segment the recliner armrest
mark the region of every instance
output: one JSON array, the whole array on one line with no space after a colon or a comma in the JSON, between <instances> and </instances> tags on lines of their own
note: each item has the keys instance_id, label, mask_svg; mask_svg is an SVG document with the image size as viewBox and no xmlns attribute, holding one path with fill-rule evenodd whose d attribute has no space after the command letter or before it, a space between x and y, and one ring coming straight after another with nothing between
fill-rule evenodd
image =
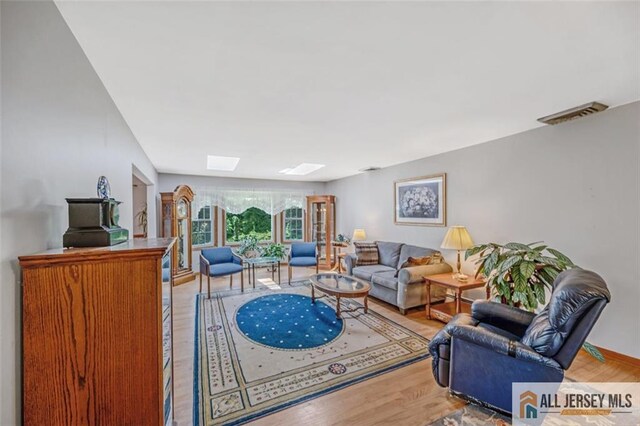
<instances>
[{"instance_id":1,"label":"recliner armrest","mask_svg":"<svg viewBox=\"0 0 640 426\"><path fill-rule=\"evenodd\" d=\"M504 330L516 335L522 337L535 316L533 313L517 308L499 303L486 300L476 300L472 305L472 317L482 323L486 323Z\"/></svg>"},{"instance_id":2,"label":"recliner armrest","mask_svg":"<svg viewBox=\"0 0 640 426\"><path fill-rule=\"evenodd\" d=\"M540 364L563 371L562 367L554 360L541 355L529 347L517 341L512 340L483 328L464 324L455 324L448 331L452 338L458 338L492 350L503 355L506 355L521 360Z\"/></svg>"}]
</instances>

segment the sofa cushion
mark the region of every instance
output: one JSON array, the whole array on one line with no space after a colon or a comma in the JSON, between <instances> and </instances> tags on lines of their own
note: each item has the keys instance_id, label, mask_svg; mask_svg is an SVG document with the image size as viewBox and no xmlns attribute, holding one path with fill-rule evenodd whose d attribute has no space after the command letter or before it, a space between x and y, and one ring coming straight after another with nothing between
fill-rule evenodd
<instances>
[{"instance_id":1,"label":"sofa cushion","mask_svg":"<svg viewBox=\"0 0 640 426\"><path fill-rule=\"evenodd\" d=\"M398 284L398 279L395 275L396 270L391 270L393 271L377 272L372 275L371 281L374 285L378 285L386 287L393 290L397 290Z\"/></svg>"},{"instance_id":2,"label":"sofa cushion","mask_svg":"<svg viewBox=\"0 0 640 426\"><path fill-rule=\"evenodd\" d=\"M428 248L421 247L410 245L403 245L400 251L399 261L396 265L396 269L401 269L403 264L407 261L409 257L421 257L430 256L438 251Z\"/></svg>"},{"instance_id":3,"label":"sofa cushion","mask_svg":"<svg viewBox=\"0 0 640 426\"><path fill-rule=\"evenodd\" d=\"M401 248L404 244L392 242L376 241L379 257L379 264L395 268L398 264Z\"/></svg>"},{"instance_id":4,"label":"sofa cushion","mask_svg":"<svg viewBox=\"0 0 640 426\"><path fill-rule=\"evenodd\" d=\"M352 273L355 277L370 281L372 274L379 272L391 271L395 273L395 269L384 265L376 264L378 265L372 265L358 266L353 268Z\"/></svg>"},{"instance_id":5,"label":"sofa cushion","mask_svg":"<svg viewBox=\"0 0 640 426\"><path fill-rule=\"evenodd\" d=\"M292 266L315 266L317 261L316 257L294 257L290 259L289 264Z\"/></svg>"},{"instance_id":6,"label":"sofa cushion","mask_svg":"<svg viewBox=\"0 0 640 426\"><path fill-rule=\"evenodd\" d=\"M209 272L210 276L222 276L236 273L244 271L241 265L234 263L217 263L219 264L214 264L210 266Z\"/></svg>"},{"instance_id":7,"label":"sofa cushion","mask_svg":"<svg viewBox=\"0 0 640 426\"><path fill-rule=\"evenodd\" d=\"M357 266L368 265L375 265L379 264L378 248L376 243L354 242L355 250L357 258L356 263Z\"/></svg>"}]
</instances>

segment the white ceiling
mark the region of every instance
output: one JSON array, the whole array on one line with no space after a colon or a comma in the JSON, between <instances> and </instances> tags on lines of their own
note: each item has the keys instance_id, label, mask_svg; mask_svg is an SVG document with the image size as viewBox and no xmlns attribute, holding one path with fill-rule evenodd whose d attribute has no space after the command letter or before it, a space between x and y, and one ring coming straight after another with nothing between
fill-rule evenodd
<instances>
[{"instance_id":1,"label":"white ceiling","mask_svg":"<svg viewBox=\"0 0 640 426\"><path fill-rule=\"evenodd\" d=\"M351 175L368 166L383 167L480 143L540 126L536 118L594 100L615 106L640 99L640 3L490 2L458 3L272 2L56 2L59 9L138 140L159 172L258 178L325 181ZM207 154L242 158L235 172L211 172L206 169ZM279 175L277 171L304 163L323 163L327 167L306 176Z\"/></svg>"}]
</instances>

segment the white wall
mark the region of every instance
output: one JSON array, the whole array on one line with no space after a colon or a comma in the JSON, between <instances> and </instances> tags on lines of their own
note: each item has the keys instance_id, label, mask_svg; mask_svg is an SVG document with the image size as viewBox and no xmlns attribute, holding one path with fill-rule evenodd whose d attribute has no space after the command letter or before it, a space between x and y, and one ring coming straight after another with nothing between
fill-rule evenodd
<instances>
[{"instance_id":1,"label":"white wall","mask_svg":"<svg viewBox=\"0 0 640 426\"><path fill-rule=\"evenodd\" d=\"M369 239L390 240L437 248L441 243L447 228L394 225L393 219L393 180L447 172L448 225L466 225L476 243L517 241L525 243L542 240L568 255L579 265L602 275L610 287L612 299L589 338L592 343L635 357L640 357L640 335L636 327L640 324L639 209L640 101L576 121L552 127L544 127L479 145L328 183L327 192L337 195L337 220L339 229L365 228ZM448 261L453 264L455 253L445 250ZM465 264L464 268L470 273L474 265Z\"/></svg>"},{"instance_id":2,"label":"white wall","mask_svg":"<svg viewBox=\"0 0 640 426\"><path fill-rule=\"evenodd\" d=\"M1 240L0 333L0 425L19 424L21 391L20 338L20 274L16 257L60 246L68 223L65 197L96 197L96 180L101 174L109 177L113 196L124 202L121 206L121 225L132 232L132 171L133 165L153 182L157 182L157 173L139 145L52 2L3 2L1 6L2 98ZM155 236L155 206L150 204L150 231Z\"/></svg>"}]
</instances>

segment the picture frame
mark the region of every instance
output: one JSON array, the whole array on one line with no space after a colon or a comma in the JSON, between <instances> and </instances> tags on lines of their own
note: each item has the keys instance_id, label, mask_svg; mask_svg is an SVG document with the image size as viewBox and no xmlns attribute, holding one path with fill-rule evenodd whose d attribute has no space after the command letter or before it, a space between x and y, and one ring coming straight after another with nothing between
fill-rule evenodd
<instances>
[{"instance_id":1,"label":"picture frame","mask_svg":"<svg viewBox=\"0 0 640 426\"><path fill-rule=\"evenodd\" d=\"M437 174L394 181L394 222L396 225L429 226L435 226L442 227L446 226L446 173Z\"/></svg>"}]
</instances>

